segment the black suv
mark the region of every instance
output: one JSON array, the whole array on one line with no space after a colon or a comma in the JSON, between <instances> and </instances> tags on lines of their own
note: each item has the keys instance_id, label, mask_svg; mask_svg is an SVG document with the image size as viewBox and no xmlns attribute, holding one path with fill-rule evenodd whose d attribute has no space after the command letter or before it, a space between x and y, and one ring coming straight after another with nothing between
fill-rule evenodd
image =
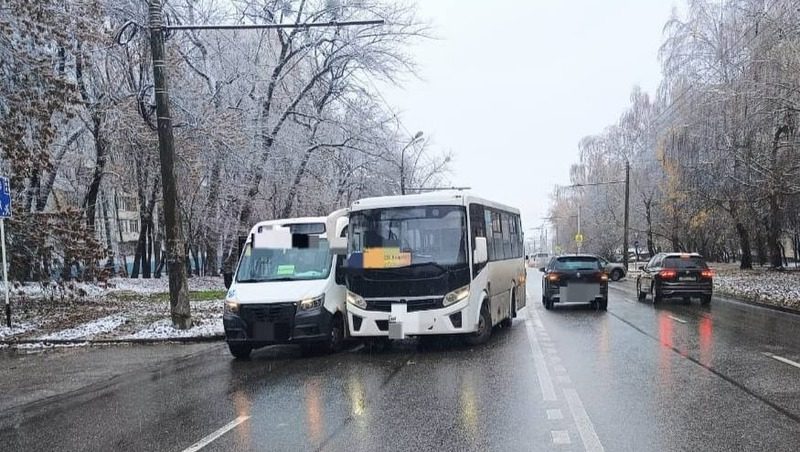
<instances>
[{"instance_id":1,"label":"black suv","mask_svg":"<svg viewBox=\"0 0 800 452\"><path fill-rule=\"evenodd\" d=\"M607 310L608 300L608 275L600 259L593 255L565 255L552 258L546 266L539 269L543 274L542 279L542 302L546 309L550 310L554 307L554 303L590 303L592 307L603 311Z\"/></svg>"},{"instance_id":2,"label":"black suv","mask_svg":"<svg viewBox=\"0 0 800 452\"><path fill-rule=\"evenodd\" d=\"M696 253L659 253L652 257L646 266L640 267L641 272L636 281L637 294L640 301L644 301L649 293L654 303L658 303L665 298L676 297L689 301L693 297L700 298L703 305L710 304L712 296L714 271L710 269L702 256Z\"/></svg>"}]
</instances>

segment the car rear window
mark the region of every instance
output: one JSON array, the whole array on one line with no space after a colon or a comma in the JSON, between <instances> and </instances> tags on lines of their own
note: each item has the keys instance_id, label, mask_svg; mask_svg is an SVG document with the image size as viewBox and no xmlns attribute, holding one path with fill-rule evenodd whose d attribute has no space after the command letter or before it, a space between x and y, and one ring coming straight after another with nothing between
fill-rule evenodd
<instances>
[{"instance_id":1,"label":"car rear window","mask_svg":"<svg viewBox=\"0 0 800 452\"><path fill-rule=\"evenodd\" d=\"M698 257L666 257L662 266L662 267L667 268L690 269L694 269L698 268L703 269L707 268L707 265L703 259Z\"/></svg>"},{"instance_id":2,"label":"car rear window","mask_svg":"<svg viewBox=\"0 0 800 452\"><path fill-rule=\"evenodd\" d=\"M597 258L589 257L579 257L566 257L558 258L555 265L555 269L560 270L596 270L602 268Z\"/></svg>"}]
</instances>

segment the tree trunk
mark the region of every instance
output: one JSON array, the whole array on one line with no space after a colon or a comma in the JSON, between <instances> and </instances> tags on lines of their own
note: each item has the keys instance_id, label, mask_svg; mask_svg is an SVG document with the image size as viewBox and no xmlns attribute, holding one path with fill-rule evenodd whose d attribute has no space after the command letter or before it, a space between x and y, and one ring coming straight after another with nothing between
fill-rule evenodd
<instances>
[{"instance_id":1,"label":"tree trunk","mask_svg":"<svg viewBox=\"0 0 800 452\"><path fill-rule=\"evenodd\" d=\"M772 193L769 198L769 215L767 237L767 246L769 253L770 264L775 268L781 268L783 264L780 242L781 228L781 214L779 197L777 193Z\"/></svg>"},{"instance_id":2,"label":"tree trunk","mask_svg":"<svg viewBox=\"0 0 800 452\"><path fill-rule=\"evenodd\" d=\"M150 279L152 275L152 236L151 225L152 223L149 218L140 225L141 230L140 231L144 236L144 245L142 249L142 277L145 279Z\"/></svg>"},{"instance_id":3,"label":"tree trunk","mask_svg":"<svg viewBox=\"0 0 800 452\"><path fill-rule=\"evenodd\" d=\"M763 235L761 228L758 228L756 235L756 252L759 264L762 268L766 264L767 260L767 255L765 243Z\"/></svg>"},{"instance_id":4,"label":"tree trunk","mask_svg":"<svg viewBox=\"0 0 800 452\"><path fill-rule=\"evenodd\" d=\"M741 251L741 256L740 269L752 269L752 254L749 234L747 229L740 219L740 210L737 202L732 199L729 203L729 208L728 210L735 224L735 228L739 239L739 247Z\"/></svg>"},{"instance_id":5,"label":"tree trunk","mask_svg":"<svg viewBox=\"0 0 800 452\"><path fill-rule=\"evenodd\" d=\"M95 221L96 206L100 187L105 169L107 158L107 147L102 134L101 125L101 120L98 113L93 115L93 130L96 158L93 175L86 194L83 201L83 209L85 213L87 223L91 229L94 229Z\"/></svg>"},{"instance_id":6,"label":"tree trunk","mask_svg":"<svg viewBox=\"0 0 800 452\"><path fill-rule=\"evenodd\" d=\"M307 166L312 155L317 146L310 146L305 152L298 169L293 179L292 185L291 185L282 211L281 218L289 218L291 215L295 198L296 198L299 185L306 171Z\"/></svg>"},{"instance_id":7,"label":"tree trunk","mask_svg":"<svg viewBox=\"0 0 800 452\"><path fill-rule=\"evenodd\" d=\"M135 254L133 263L133 267L129 278L138 279L139 277L140 269L142 269L144 262L144 256L146 253L145 246L146 248L146 232L145 227L141 227L139 233L137 241Z\"/></svg>"},{"instance_id":8,"label":"tree trunk","mask_svg":"<svg viewBox=\"0 0 800 452\"><path fill-rule=\"evenodd\" d=\"M741 256L740 269L752 269L752 254L749 235L747 228L740 222L737 222L735 226L739 239L739 246L741 250Z\"/></svg>"}]
</instances>

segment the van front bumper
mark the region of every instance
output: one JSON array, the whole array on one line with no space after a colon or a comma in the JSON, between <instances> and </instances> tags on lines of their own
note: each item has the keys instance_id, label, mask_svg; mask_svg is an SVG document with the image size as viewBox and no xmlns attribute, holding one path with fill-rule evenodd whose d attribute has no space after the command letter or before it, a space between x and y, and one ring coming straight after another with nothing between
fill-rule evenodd
<instances>
[{"instance_id":1,"label":"van front bumper","mask_svg":"<svg viewBox=\"0 0 800 452\"><path fill-rule=\"evenodd\" d=\"M223 321L226 341L232 343L247 343L256 347L279 344L321 342L327 340L330 336L333 323L333 315L323 307L309 311L298 311L295 303L275 303L271 304L240 304L238 313L224 312Z\"/></svg>"}]
</instances>

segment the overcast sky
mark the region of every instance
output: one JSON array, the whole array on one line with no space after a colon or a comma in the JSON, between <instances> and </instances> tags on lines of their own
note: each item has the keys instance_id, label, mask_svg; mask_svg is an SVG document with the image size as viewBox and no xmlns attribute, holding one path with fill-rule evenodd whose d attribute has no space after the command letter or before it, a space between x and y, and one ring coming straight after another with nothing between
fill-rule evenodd
<instances>
[{"instance_id":1,"label":"overcast sky","mask_svg":"<svg viewBox=\"0 0 800 452\"><path fill-rule=\"evenodd\" d=\"M476 194L521 208L526 228L539 225L546 214L553 185L568 183L568 166L577 161L577 144L584 135L596 133L617 120L626 107L634 84L653 94L661 77L657 53L662 40L662 30L674 6L683 6L682 0L418 0L420 16L431 21L438 39L421 42L413 48L421 79L409 79L402 88L381 87L387 102L400 111L403 124L412 134L421 129L436 149L453 151L455 157L450 178L455 186L470 186Z\"/></svg>"}]
</instances>

